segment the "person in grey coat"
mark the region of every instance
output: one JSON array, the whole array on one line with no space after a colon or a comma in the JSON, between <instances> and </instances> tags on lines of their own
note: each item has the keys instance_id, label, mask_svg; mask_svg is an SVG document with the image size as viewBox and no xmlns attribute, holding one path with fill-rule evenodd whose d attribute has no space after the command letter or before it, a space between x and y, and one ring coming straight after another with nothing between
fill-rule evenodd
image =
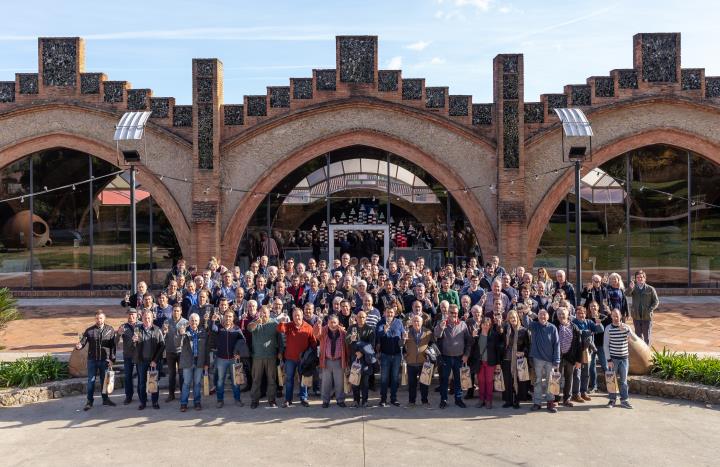
<instances>
[{"instance_id":1,"label":"person in grey coat","mask_svg":"<svg viewBox=\"0 0 720 467\"><path fill-rule=\"evenodd\" d=\"M165 336L165 341L166 359L168 370L168 396L165 403L175 400L176 379L179 374L179 386L181 391L183 384L183 373L179 362L181 350L181 345L179 331L182 326L187 328L189 323L185 318L182 318L182 308L180 303L177 303L173 306L171 318L163 323L162 330Z\"/></svg>"},{"instance_id":2,"label":"person in grey coat","mask_svg":"<svg viewBox=\"0 0 720 467\"><path fill-rule=\"evenodd\" d=\"M201 386L203 373L208 370L209 355L208 336L207 331L204 327L200 327L200 316L196 313L192 313L189 317L189 327L180 326L179 331L181 348L180 361L180 366L183 372L183 385L181 395L181 412L185 412L187 408L191 383L193 386L193 401L196 411L201 409L201 401L202 391Z\"/></svg>"}]
</instances>

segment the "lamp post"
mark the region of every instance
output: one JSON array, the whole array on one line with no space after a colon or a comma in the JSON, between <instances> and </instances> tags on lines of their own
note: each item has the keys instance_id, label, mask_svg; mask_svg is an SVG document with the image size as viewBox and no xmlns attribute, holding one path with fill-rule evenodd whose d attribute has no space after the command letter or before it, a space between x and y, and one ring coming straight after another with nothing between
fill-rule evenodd
<instances>
[{"instance_id":1,"label":"lamp post","mask_svg":"<svg viewBox=\"0 0 720 467\"><path fill-rule=\"evenodd\" d=\"M581 230L582 226L581 213L581 166L583 162L588 162L592 160L592 140L593 132L590 124L582 110L575 108L555 108L554 110L562 123L563 129L561 147L564 162L573 162L575 175L575 201L576 209L575 213L576 269L576 296L582 289L582 249ZM565 142L566 138L571 143L569 151L565 152Z\"/></svg>"}]
</instances>

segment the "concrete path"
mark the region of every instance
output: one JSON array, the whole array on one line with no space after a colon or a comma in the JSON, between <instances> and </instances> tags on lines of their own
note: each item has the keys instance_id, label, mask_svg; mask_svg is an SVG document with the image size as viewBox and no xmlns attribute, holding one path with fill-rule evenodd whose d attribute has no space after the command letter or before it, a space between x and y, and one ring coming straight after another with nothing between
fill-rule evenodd
<instances>
[{"instance_id":1,"label":"concrete path","mask_svg":"<svg viewBox=\"0 0 720 467\"><path fill-rule=\"evenodd\" d=\"M517 465L613 465L692 466L717 465L717 447L720 442L720 411L697 404L658 399L634 398L635 410L604 408L605 398L598 397L580 407L565 409L554 415L544 412L529 412L526 404L520 409L460 409L452 406L445 410L395 408L341 409L335 406L323 410L315 400L310 408L270 409L263 406L256 410L229 405L217 410L212 400L202 411L179 412L177 402L139 412L135 404L110 408L98 404L89 412L82 412L83 397L72 397L22 407L0 409L0 450L3 454L3 465L97 465L105 463L128 465L226 465L230 464L288 466L314 465L333 466ZM119 405L122 397L118 392L112 397Z\"/></svg>"}]
</instances>

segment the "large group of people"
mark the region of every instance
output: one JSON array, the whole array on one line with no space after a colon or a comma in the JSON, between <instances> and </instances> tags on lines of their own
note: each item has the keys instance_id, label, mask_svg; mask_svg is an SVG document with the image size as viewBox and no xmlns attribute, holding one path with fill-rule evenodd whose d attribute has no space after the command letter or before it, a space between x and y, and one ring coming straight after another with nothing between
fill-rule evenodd
<instances>
[{"instance_id":1,"label":"large group of people","mask_svg":"<svg viewBox=\"0 0 720 467\"><path fill-rule=\"evenodd\" d=\"M140 411L150 403L159 410L159 378L167 377L167 404L179 394L181 411L188 410L191 392L193 408L201 411L203 398L214 396L217 408L224 407L225 385L230 383L235 404L243 407L242 392L249 394L250 408L257 408L264 398L269 407L301 405L308 406L311 393L329 408L333 398L338 406L366 407L371 393L379 389L379 406L401 406L399 386L407 384L407 407L419 404L430 408L430 392L439 392L439 408L446 408L450 402L465 409L467 400L477 398L476 408L492 409L494 392L502 392L503 407L519 409L526 400L533 411L545 407L549 412L589 401L598 388L599 371L614 373L617 387L610 391L607 407L615 407L618 393L621 407L632 408L628 396L628 340L642 339L650 343L653 314L659 303L655 289L647 283L644 271L637 271L626 288L619 274L594 275L579 292L567 280L565 270L554 271L554 278L544 267L533 273L518 266L509 273L495 256L482 266L474 257L461 267L447 266L435 271L425 266L422 256L411 262L402 257L383 266L377 255L359 260L345 253L331 264L312 258L305 264L262 257L243 272L237 267L225 267L212 257L204 271L188 267L182 258L168 274L162 291L154 296L142 281L134 294L127 293L120 304L127 308L127 321L116 328L107 325L103 311L97 311L94 325L85 330L75 348L88 347L88 377L86 410L92 408L96 380L115 362L117 347L122 346L126 406L137 394ZM106 394L102 395L103 405L116 405ZM634 332L625 322L632 317Z\"/></svg>"}]
</instances>

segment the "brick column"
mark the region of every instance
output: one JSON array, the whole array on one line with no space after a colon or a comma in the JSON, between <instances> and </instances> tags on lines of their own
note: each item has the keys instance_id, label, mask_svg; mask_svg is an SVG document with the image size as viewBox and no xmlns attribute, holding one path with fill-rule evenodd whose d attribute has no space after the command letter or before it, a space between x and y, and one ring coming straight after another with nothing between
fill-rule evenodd
<instances>
[{"instance_id":1,"label":"brick column","mask_svg":"<svg viewBox=\"0 0 720 467\"><path fill-rule=\"evenodd\" d=\"M85 50L84 40L78 37L57 37L53 38L38 38L38 93L39 97L67 97L80 95L80 74L84 72Z\"/></svg>"},{"instance_id":2,"label":"brick column","mask_svg":"<svg viewBox=\"0 0 720 467\"><path fill-rule=\"evenodd\" d=\"M524 103L523 56L519 54L502 54L495 57L493 62L494 82L494 100L496 120L497 155L498 165L497 172L498 180L497 193L498 253L504 266L510 268L520 265L531 266L526 264L527 256L527 239L525 193L524 120Z\"/></svg>"},{"instance_id":3,"label":"brick column","mask_svg":"<svg viewBox=\"0 0 720 467\"><path fill-rule=\"evenodd\" d=\"M192 262L202 269L211 256L220 257L221 219L221 197L219 169L219 147L221 135L221 127L220 112L222 104L222 63L216 59L193 59L193 146L192 215L191 220L192 242Z\"/></svg>"}]
</instances>

